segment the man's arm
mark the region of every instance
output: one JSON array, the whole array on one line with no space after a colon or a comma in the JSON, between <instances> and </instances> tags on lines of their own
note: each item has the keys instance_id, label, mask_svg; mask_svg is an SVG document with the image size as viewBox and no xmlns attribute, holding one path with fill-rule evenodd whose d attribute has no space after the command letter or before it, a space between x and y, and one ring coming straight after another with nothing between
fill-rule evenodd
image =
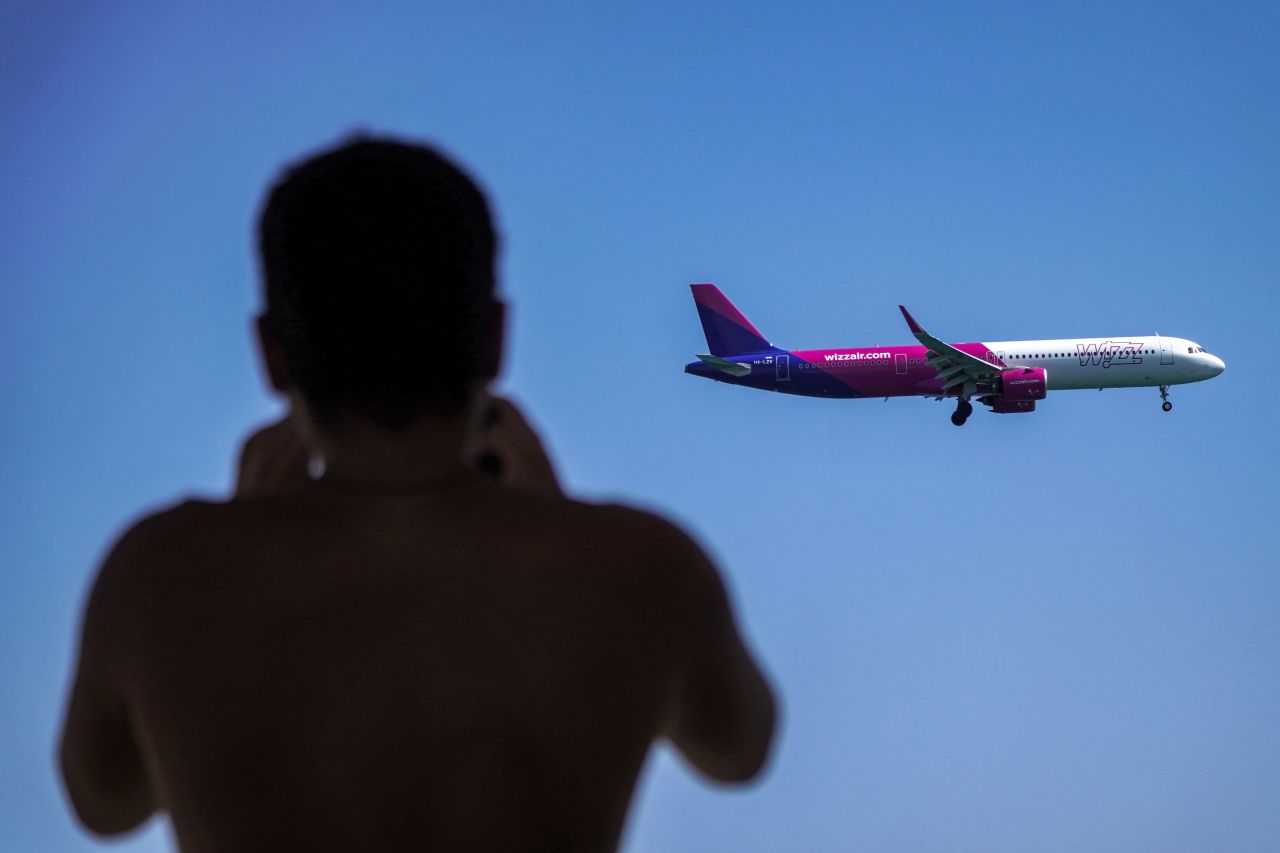
<instances>
[{"instance_id":1,"label":"man's arm","mask_svg":"<svg viewBox=\"0 0 1280 853\"><path fill-rule=\"evenodd\" d=\"M78 666L63 726L59 755L64 785L77 817L88 830L101 835L120 834L141 825L156 810L122 686L130 637L136 627L137 601L132 601L126 580L145 551L143 524L127 533L109 555L97 577L84 616Z\"/></svg>"},{"instance_id":2,"label":"man's arm","mask_svg":"<svg viewBox=\"0 0 1280 853\"><path fill-rule=\"evenodd\" d=\"M681 615L683 647L677 650L679 656L664 733L696 769L713 780L724 782L745 782L757 776L769 755L777 714L772 690L746 647L735 622L724 586L715 568L697 546L685 539L691 567L685 579L683 600L676 603Z\"/></svg>"}]
</instances>

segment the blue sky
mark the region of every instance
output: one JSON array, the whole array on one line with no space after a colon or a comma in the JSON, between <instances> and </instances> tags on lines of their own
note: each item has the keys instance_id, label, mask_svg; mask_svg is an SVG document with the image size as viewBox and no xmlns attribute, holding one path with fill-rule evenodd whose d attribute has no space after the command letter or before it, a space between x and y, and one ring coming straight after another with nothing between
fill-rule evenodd
<instances>
[{"instance_id":1,"label":"blue sky","mask_svg":"<svg viewBox=\"0 0 1280 853\"><path fill-rule=\"evenodd\" d=\"M1280 15L1272 4L914 3L547 3L213 4L9 2L0 29L0 482L0 838L7 849L94 850L70 820L53 775L52 753L80 607L94 563L128 519L187 494L225 495L239 438L279 409L261 385L247 331L258 300L249 230L262 190L283 162L360 127L433 140L457 155L489 189L506 239L501 270L514 321L503 388L526 404L576 494L652 507L686 524L725 569L745 626L782 694L786 717L773 766L758 787L728 794L699 784L664 750L654 754L634 803L628 850L1119 851L1273 850L1280 846L1280 659L1275 396L1265 354L1277 309ZM941 338L967 340L1165 333L1195 339L1228 363L1221 378L1173 390L1174 412L1163 414L1155 389L1054 394L1027 417L977 414L958 430L941 402L805 400L704 383L680 370L704 346L687 283L714 280L775 344L800 347L909 343L898 302ZM118 849L168 849L158 823Z\"/></svg>"}]
</instances>

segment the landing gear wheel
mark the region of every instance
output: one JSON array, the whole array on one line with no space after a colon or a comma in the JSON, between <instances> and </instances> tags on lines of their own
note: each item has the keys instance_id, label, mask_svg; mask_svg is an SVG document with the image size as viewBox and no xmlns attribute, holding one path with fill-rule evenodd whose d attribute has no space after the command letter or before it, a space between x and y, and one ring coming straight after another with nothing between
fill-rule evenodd
<instances>
[{"instance_id":1,"label":"landing gear wheel","mask_svg":"<svg viewBox=\"0 0 1280 853\"><path fill-rule=\"evenodd\" d=\"M1171 411L1172 407L1172 403L1166 400L1162 405L1163 411L1167 412Z\"/></svg>"},{"instance_id":2,"label":"landing gear wheel","mask_svg":"<svg viewBox=\"0 0 1280 853\"><path fill-rule=\"evenodd\" d=\"M950 417L952 423L956 426L962 426L967 422L967 417L957 410Z\"/></svg>"},{"instance_id":3,"label":"landing gear wheel","mask_svg":"<svg viewBox=\"0 0 1280 853\"><path fill-rule=\"evenodd\" d=\"M1160 385L1159 387L1160 395L1163 401L1162 406L1163 411L1168 412L1172 410L1172 404L1168 399L1168 385Z\"/></svg>"},{"instance_id":4,"label":"landing gear wheel","mask_svg":"<svg viewBox=\"0 0 1280 853\"><path fill-rule=\"evenodd\" d=\"M951 416L951 422L956 426L963 426L973 411L973 406L965 399L958 400L956 411Z\"/></svg>"}]
</instances>

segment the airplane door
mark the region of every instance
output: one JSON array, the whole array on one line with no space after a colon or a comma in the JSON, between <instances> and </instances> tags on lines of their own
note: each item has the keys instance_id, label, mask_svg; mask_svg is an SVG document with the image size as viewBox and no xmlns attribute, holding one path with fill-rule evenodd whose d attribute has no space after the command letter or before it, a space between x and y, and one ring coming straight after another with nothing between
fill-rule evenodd
<instances>
[{"instance_id":1,"label":"airplane door","mask_svg":"<svg viewBox=\"0 0 1280 853\"><path fill-rule=\"evenodd\" d=\"M789 355L780 355L775 358L776 378L779 382L790 380L789 369Z\"/></svg>"},{"instance_id":2,"label":"airplane door","mask_svg":"<svg viewBox=\"0 0 1280 853\"><path fill-rule=\"evenodd\" d=\"M897 374L907 374L907 358L905 354L899 353L895 355L895 365Z\"/></svg>"},{"instance_id":3,"label":"airplane door","mask_svg":"<svg viewBox=\"0 0 1280 853\"><path fill-rule=\"evenodd\" d=\"M1160 363L1163 365L1172 365L1174 362L1171 342L1166 338L1162 337L1158 339L1160 352Z\"/></svg>"}]
</instances>

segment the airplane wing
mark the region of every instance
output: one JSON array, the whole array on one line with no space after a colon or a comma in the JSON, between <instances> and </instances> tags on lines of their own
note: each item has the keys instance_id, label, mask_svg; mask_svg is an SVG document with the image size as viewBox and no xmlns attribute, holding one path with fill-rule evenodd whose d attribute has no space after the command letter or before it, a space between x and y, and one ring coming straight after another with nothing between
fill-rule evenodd
<instances>
[{"instance_id":1,"label":"airplane wing","mask_svg":"<svg viewBox=\"0 0 1280 853\"><path fill-rule=\"evenodd\" d=\"M914 337L930 351L926 359L927 363L935 369L944 381L942 390L944 394L952 388L967 381L987 382L999 375L1003 368L963 352L931 335L920 326L903 305L899 307Z\"/></svg>"}]
</instances>

